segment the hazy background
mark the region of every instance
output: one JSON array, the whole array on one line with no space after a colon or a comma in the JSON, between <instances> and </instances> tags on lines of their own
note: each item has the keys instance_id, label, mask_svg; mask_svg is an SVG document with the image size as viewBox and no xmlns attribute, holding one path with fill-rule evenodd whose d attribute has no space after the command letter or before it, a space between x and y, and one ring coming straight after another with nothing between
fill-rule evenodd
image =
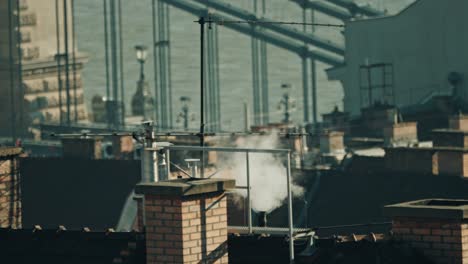
<instances>
[{"instance_id":1,"label":"hazy background","mask_svg":"<svg viewBox=\"0 0 468 264\"><path fill-rule=\"evenodd\" d=\"M222 130L238 131L243 128L243 101L248 101L252 107L252 84L250 38L220 26L219 31L220 58L221 112ZM171 25L173 99L172 103L175 117L180 109L179 96L192 96L192 109L198 121L199 97L199 25L193 22L196 18L192 15L171 7L170 13ZM83 73L86 99L89 107L92 96L96 94L105 95L105 78L103 10L102 1L90 0L76 1L78 49L90 56ZM139 43L152 47L151 0L139 0L137 1L122 1L123 17L124 63L125 94L127 113L129 112L131 97L135 91L139 68L135 58L134 46ZM293 95L296 100L297 110L293 115L294 121L303 122L301 62L296 54L268 45L268 69L270 92L270 122L279 121L281 117L277 107L282 92L279 86L283 83L290 83L294 86ZM320 114L331 111L335 105L342 107L342 91L340 83L328 81L324 72L329 65L318 63L318 109ZM299 6L287 0L267 0L267 17L280 21L290 21L301 22L303 16ZM371 3L375 6L386 9L391 13L399 12L414 0L374 0L372 1L356 1L360 3ZM340 28L316 28L318 35L338 43L343 43L343 35ZM146 74L154 96L152 49L147 60ZM246 9L253 10L253 0L221 0ZM318 13L315 22L338 23L342 22ZM198 123L191 122L191 127L196 128ZM183 125L175 123L176 127ZM303 26L297 26L300 30Z\"/></svg>"}]
</instances>

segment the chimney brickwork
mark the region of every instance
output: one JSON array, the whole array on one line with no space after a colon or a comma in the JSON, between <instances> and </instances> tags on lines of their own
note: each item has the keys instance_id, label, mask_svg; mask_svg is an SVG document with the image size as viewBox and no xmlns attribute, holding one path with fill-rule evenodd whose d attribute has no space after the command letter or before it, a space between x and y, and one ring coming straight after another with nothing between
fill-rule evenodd
<instances>
[{"instance_id":1,"label":"chimney brickwork","mask_svg":"<svg viewBox=\"0 0 468 264\"><path fill-rule=\"evenodd\" d=\"M455 200L430 199L392 205L384 207L387 215L392 216L392 227L393 235L395 239L420 252L428 259L437 264L467 264L468 262L468 201Z\"/></svg>"},{"instance_id":2,"label":"chimney brickwork","mask_svg":"<svg viewBox=\"0 0 468 264\"><path fill-rule=\"evenodd\" d=\"M227 238L227 210L225 189L235 187L234 180L206 179L201 179L193 181L180 179L176 180L137 185L137 192L145 195L144 211L147 246L147 263L228 263Z\"/></svg>"},{"instance_id":3,"label":"chimney brickwork","mask_svg":"<svg viewBox=\"0 0 468 264\"><path fill-rule=\"evenodd\" d=\"M405 146L409 144L413 144L418 142L417 129L417 122L404 122L400 123L392 124L384 128L384 144L387 146Z\"/></svg>"},{"instance_id":4,"label":"chimney brickwork","mask_svg":"<svg viewBox=\"0 0 468 264\"><path fill-rule=\"evenodd\" d=\"M449 119L449 128L451 129L464 131L468 131L468 116L464 115L454 115L456 116L451 116Z\"/></svg>"},{"instance_id":5,"label":"chimney brickwork","mask_svg":"<svg viewBox=\"0 0 468 264\"><path fill-rule=\"evenodd\" d=\"M345 152L344 147L344 134L343 132L333 131L326 131L320 135L320 151L323 153L343 153Z\"/></svg>"},{"instance_id":6,"label":"chimney brickwork","mask_svg":"<svg viewBox=\"0 0 468 264\"><path fill-rule=\"evenodd\" d=\"M21 228L22 222L21 220L22 216L21 211L20 188L19 165L18 155L22 150L18 148L0 148L0 228L5 228L9 227L14 228Z\"/></svg>"}]
</instances>

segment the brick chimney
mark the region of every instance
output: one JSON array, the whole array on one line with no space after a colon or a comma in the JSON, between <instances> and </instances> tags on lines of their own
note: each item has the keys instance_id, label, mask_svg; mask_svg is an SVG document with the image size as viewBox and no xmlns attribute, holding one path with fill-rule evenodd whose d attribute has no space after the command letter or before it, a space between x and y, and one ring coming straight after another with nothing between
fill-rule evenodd
<instances>
[{"instance_id":1,"label":"brick chimney","mask_svg":"<svg viewBox=\"0 0 468 264\"><path fill-rule=\"evenodd\" d=\"M459 114L457 115L456 115L449 117L449 128L455 130L457 130L468 131L468 117L467 115Z\"/></svg>"},{"instance_id":2,"label":"brick chimney","mask_svg":"<svg viewBox=\"0 0 468 264\"><path fill-rule=\"evenodd\" d=\"M102 151L101 149L102 139L93 137L94 138L62 138L61 143L62 141L62 151L64 157L76 158L91 159L102 159Z\"/></svg>"},{"instance_id":3,"label":"brick chimney","mask_svg":"<svg viewBox=\"0 0 468 264\"><path fill-rule=\"evenodd\" d=\"M433 130L433 145L435 150L437 150L437 160L438 174L441 175L468 177L468 131L464 131L448 129Z\"/></svg>"},{"instance_id":4,"label":"brick chimney","mask_svg":"<svg viewBox=\"0 0 468 264\"><path fill-rule=\"evenodd\" d=\"M344 153L344 134L343 132L333 131L324 131L320 136L320 151L325 154L332 153Z\"/></svg>"},{"instance_id":5,"label":"brick chimney","mask_svg":"<svg viewBox=\"0 0 468 264\"><path fill-rule=\"evenodd\" d=\"M227 238L227 211L225 190L235 188L235 181L223 179L178 179L151 183L143 183L136 186L136 193L144 195L144 215L146 228L147 263L228 263Z\"/></svg>"},{"instance_id":6,"label":"brick chimney","mask_svg":"<svg viewBox=\"0 0 468 264\"><path fill-rule=\"evenodd\" d=\"M0 147L0 228L5 228L9 227L14 228L21 228L22 221L20 193L19 163L18 158L22 150L20 148Z\"/></svg>"},{"instance_id":7,"label":"brick chimney","mask_svg":"<svg viewBox=\"0 0 468 264\"><path fill-rule=\"evenodd\" d=\"M396 123L388 125L384 129L384 146L405 146L416 143L418 142L417 129L417 122L402 122L400 123Z\"/></svg>"},{"instance_id":8,"label":"brick chimney","mask_svg":"<svg viewBox=\"0 0 468 264\"><path fill-rule=\"evenodd\" d=\"M384 211L385 215L392 217L392 228L395 239L415 249L421 253L434 263L467 264L468 260L468 200L428 199L385 206Z\"/></svg>"},{"instance_id":9,"label":"brick chimney","mask_svg":"<svg viewBox=\"0 0 468 264\"><path fill-rule=\"evenodd\" d=\"M116 160L117 159L133 159L134 145L132 136L113 136L112 138L113 154Z\"/></svg>"}]
</instances>

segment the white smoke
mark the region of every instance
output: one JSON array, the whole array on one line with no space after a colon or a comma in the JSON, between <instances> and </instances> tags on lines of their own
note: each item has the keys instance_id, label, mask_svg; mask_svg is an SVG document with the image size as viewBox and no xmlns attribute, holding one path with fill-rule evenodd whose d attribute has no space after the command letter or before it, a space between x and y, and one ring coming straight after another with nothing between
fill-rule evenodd
<instances>
[{"instance_id":1,"label":"white smoke","mask_svg":"<svg viewBox=\"0 0 468 264\"><path fill-rule=\"evenodd\" d=\"M252 206L253 210L258 211L270 212L282 205L287 196L287 168L285 167L286 155L279 155L268 153L249 153L250 177ZM235 153L226 155L224 160L220 163L229 173L229 177L236 179L236 186L247 186L247 178L246 153ZM243 148L270 149L279 148L279 138L276 132L270 135L254 136L239 138L236 142L236 147ZM292 191L295 196L303 196L303 191L302 187L292 184ZM247 196L247 190L236 190L239 194L245 197Z\"/></svg>"}]
</instances>

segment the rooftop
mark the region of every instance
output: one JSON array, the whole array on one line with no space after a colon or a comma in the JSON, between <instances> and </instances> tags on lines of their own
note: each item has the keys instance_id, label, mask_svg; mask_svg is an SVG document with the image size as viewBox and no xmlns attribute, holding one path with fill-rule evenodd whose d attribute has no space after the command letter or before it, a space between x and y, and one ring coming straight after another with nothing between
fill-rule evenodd
<instances>
[{"instance_id":1,"label":"rooftop","mask_svg":"<svg viewBox=\"0 0 468 264\"><path fill-rule=\"evenodd\" d=\"M444 199L423 199L425 200L420 200L390 205L384 207L384 213L388 216L396 217L395 216L432 218L455 219L468 219L468 200Z\"/></svg>"}]
</instances>

